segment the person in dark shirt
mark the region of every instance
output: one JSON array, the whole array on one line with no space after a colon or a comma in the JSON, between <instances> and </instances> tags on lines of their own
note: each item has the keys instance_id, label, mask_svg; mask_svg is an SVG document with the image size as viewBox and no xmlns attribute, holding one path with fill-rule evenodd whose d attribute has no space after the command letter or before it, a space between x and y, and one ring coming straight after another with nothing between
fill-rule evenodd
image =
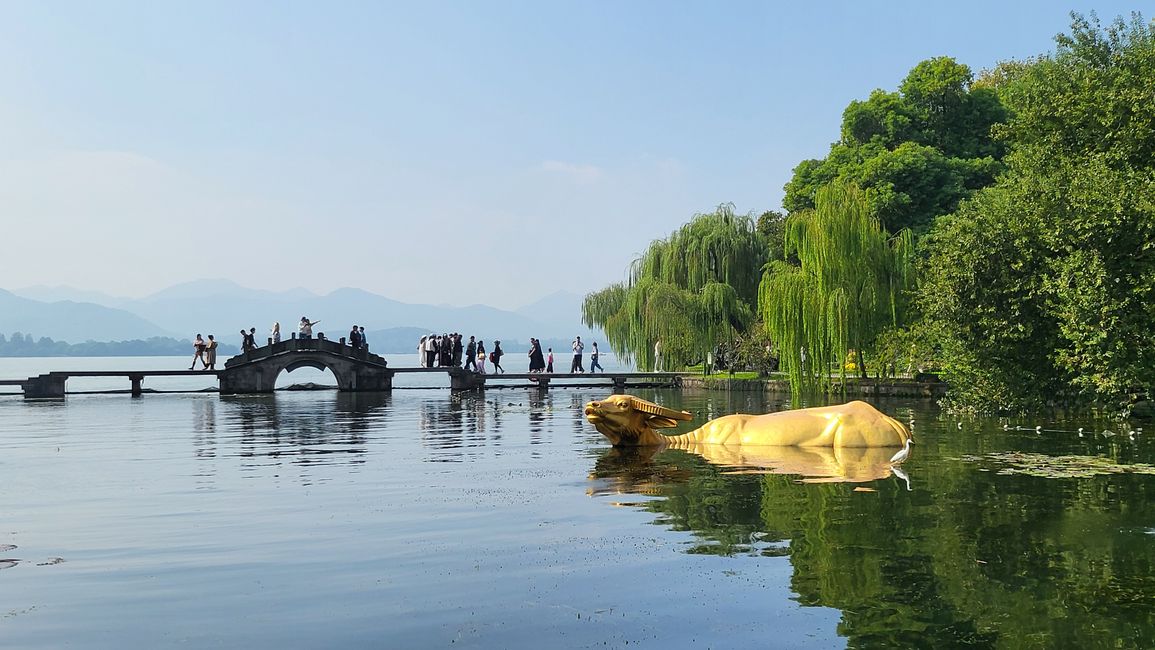
<instances>
[{"instance_id":1,"label":"person in dark shirt","mask_svg":"<svg viewBox=\"0 0 1155 650\"><path fill-rule=\"evenodd\" d=\"M498 372L504 374L504 369L500 366L501 358L504 354L499 340L494 340L494 348L491 354L491 359L494 366L495 373Z\"/></svg>"},{"instance_id":2,"label":"person in dark shirt","mask_svg":"<svg viewBox=\"0 0 1155 650\"><path fill-rule=\"evenodd\" d=\"M477 368L476 364L477 346L474 336L470 336L469 341L465 349L465 359L463 369L471 368L476 372Z\"/></svg>"}]
</instances>

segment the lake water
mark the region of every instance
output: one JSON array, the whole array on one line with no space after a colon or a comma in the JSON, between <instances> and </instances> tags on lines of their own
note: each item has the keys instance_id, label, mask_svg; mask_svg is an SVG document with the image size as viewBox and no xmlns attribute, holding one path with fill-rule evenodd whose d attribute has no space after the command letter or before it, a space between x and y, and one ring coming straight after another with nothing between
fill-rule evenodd
<instances>
[{"instance_id":1,"label":"lake water","mask_svg":"<svg viewBox=\"0 0 1155 650\"><path fill-rule=\"evenodd\" d=\"M583 419L582 405L608 391L557 388L544 395L517 388L454 397L447 389L417 387L385 394L286 392L256 397L222 397L214 394L72 395L62 401L26 402L18 396L0 396L0 642L3 648L243 647L248 648L744 648L1155 647L1155 476L1143 473L1155 459L1155 433L1083 418L962 420L943 416L927 401L887 401L882 410L913 424L917 442L899 475L843 457L823 460L828 479L855 478L861 482L812 482L769 457L730 467L688 452L618 453ZM761 394L638 389L635 395L696 413L694 425L726 413L775 411L784 405ZM14 378L58 368L166 367L185 360L0 359L0 378ZM296 373L286 383L327 380ZM121 388L94 382L70 390Z\"/></svg>"}]
</instances>

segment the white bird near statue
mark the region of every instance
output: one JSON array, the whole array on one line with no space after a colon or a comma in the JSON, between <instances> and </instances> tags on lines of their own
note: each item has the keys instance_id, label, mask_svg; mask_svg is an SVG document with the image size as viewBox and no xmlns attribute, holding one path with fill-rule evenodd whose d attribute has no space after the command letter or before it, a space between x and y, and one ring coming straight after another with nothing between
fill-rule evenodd
<instances>
[{"instance_id":1,"label":"white bird near statue","mask_svg":"<svg viewBox=\"0 0 1155 650\"><path fill-rule=\"evenodd\" d=\"M900 450L890 459L889 463L900 463L906 460L909 455L910 447L913 442L912 438L908 437L905 442L903 448Z\"/></svg>"}]
</instances>

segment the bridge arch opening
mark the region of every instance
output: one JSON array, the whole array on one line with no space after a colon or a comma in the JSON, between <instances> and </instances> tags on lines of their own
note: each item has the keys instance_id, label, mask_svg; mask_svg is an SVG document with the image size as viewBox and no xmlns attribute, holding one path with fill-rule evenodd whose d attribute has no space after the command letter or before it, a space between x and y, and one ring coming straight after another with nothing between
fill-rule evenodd
<instances>
[{"instance_id":1,"label":"bridge arch opening","mask_svg":"<svg viewBox=\"0 0 1155 650\"><path fill-rule=\"evenodd\" d=\"M334 372L325 364L312 360L301 360L287 365L278 374L275 381L275 388L280 389L296 385L309 385L329 387L336 389L338 385L338 380Z\"/></svg>"}]
</instances>

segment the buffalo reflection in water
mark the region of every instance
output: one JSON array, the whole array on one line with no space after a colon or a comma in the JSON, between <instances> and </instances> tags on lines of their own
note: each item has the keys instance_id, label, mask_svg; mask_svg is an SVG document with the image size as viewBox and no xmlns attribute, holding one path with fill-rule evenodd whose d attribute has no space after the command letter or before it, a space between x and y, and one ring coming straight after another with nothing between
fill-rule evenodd
<instances>
[{"instance_id":1,"label":"buffalo reflection in water","mask_svg":"<svg viewBox=\"0 0 1155 650\"><path fill-rule=\"evenodd\" d=\"M693 444L675 451L697 455L711 464L724 467L723 474L773 474L797 476L800 483L865 483L885 479L895 475L907 482L907 477L891 460L894 450L890 448L846 448L771 446L733 446L702 444ZM693 470L680 468L676 463L655 462L655 458L665 449L657 447L632 447L628 448L612 448L599 458L588 479L600 482L586 491L593 496L629 493L653 495L660 494L662 485L683 482L693 475Z\"/></svg>"}]
</instances>

